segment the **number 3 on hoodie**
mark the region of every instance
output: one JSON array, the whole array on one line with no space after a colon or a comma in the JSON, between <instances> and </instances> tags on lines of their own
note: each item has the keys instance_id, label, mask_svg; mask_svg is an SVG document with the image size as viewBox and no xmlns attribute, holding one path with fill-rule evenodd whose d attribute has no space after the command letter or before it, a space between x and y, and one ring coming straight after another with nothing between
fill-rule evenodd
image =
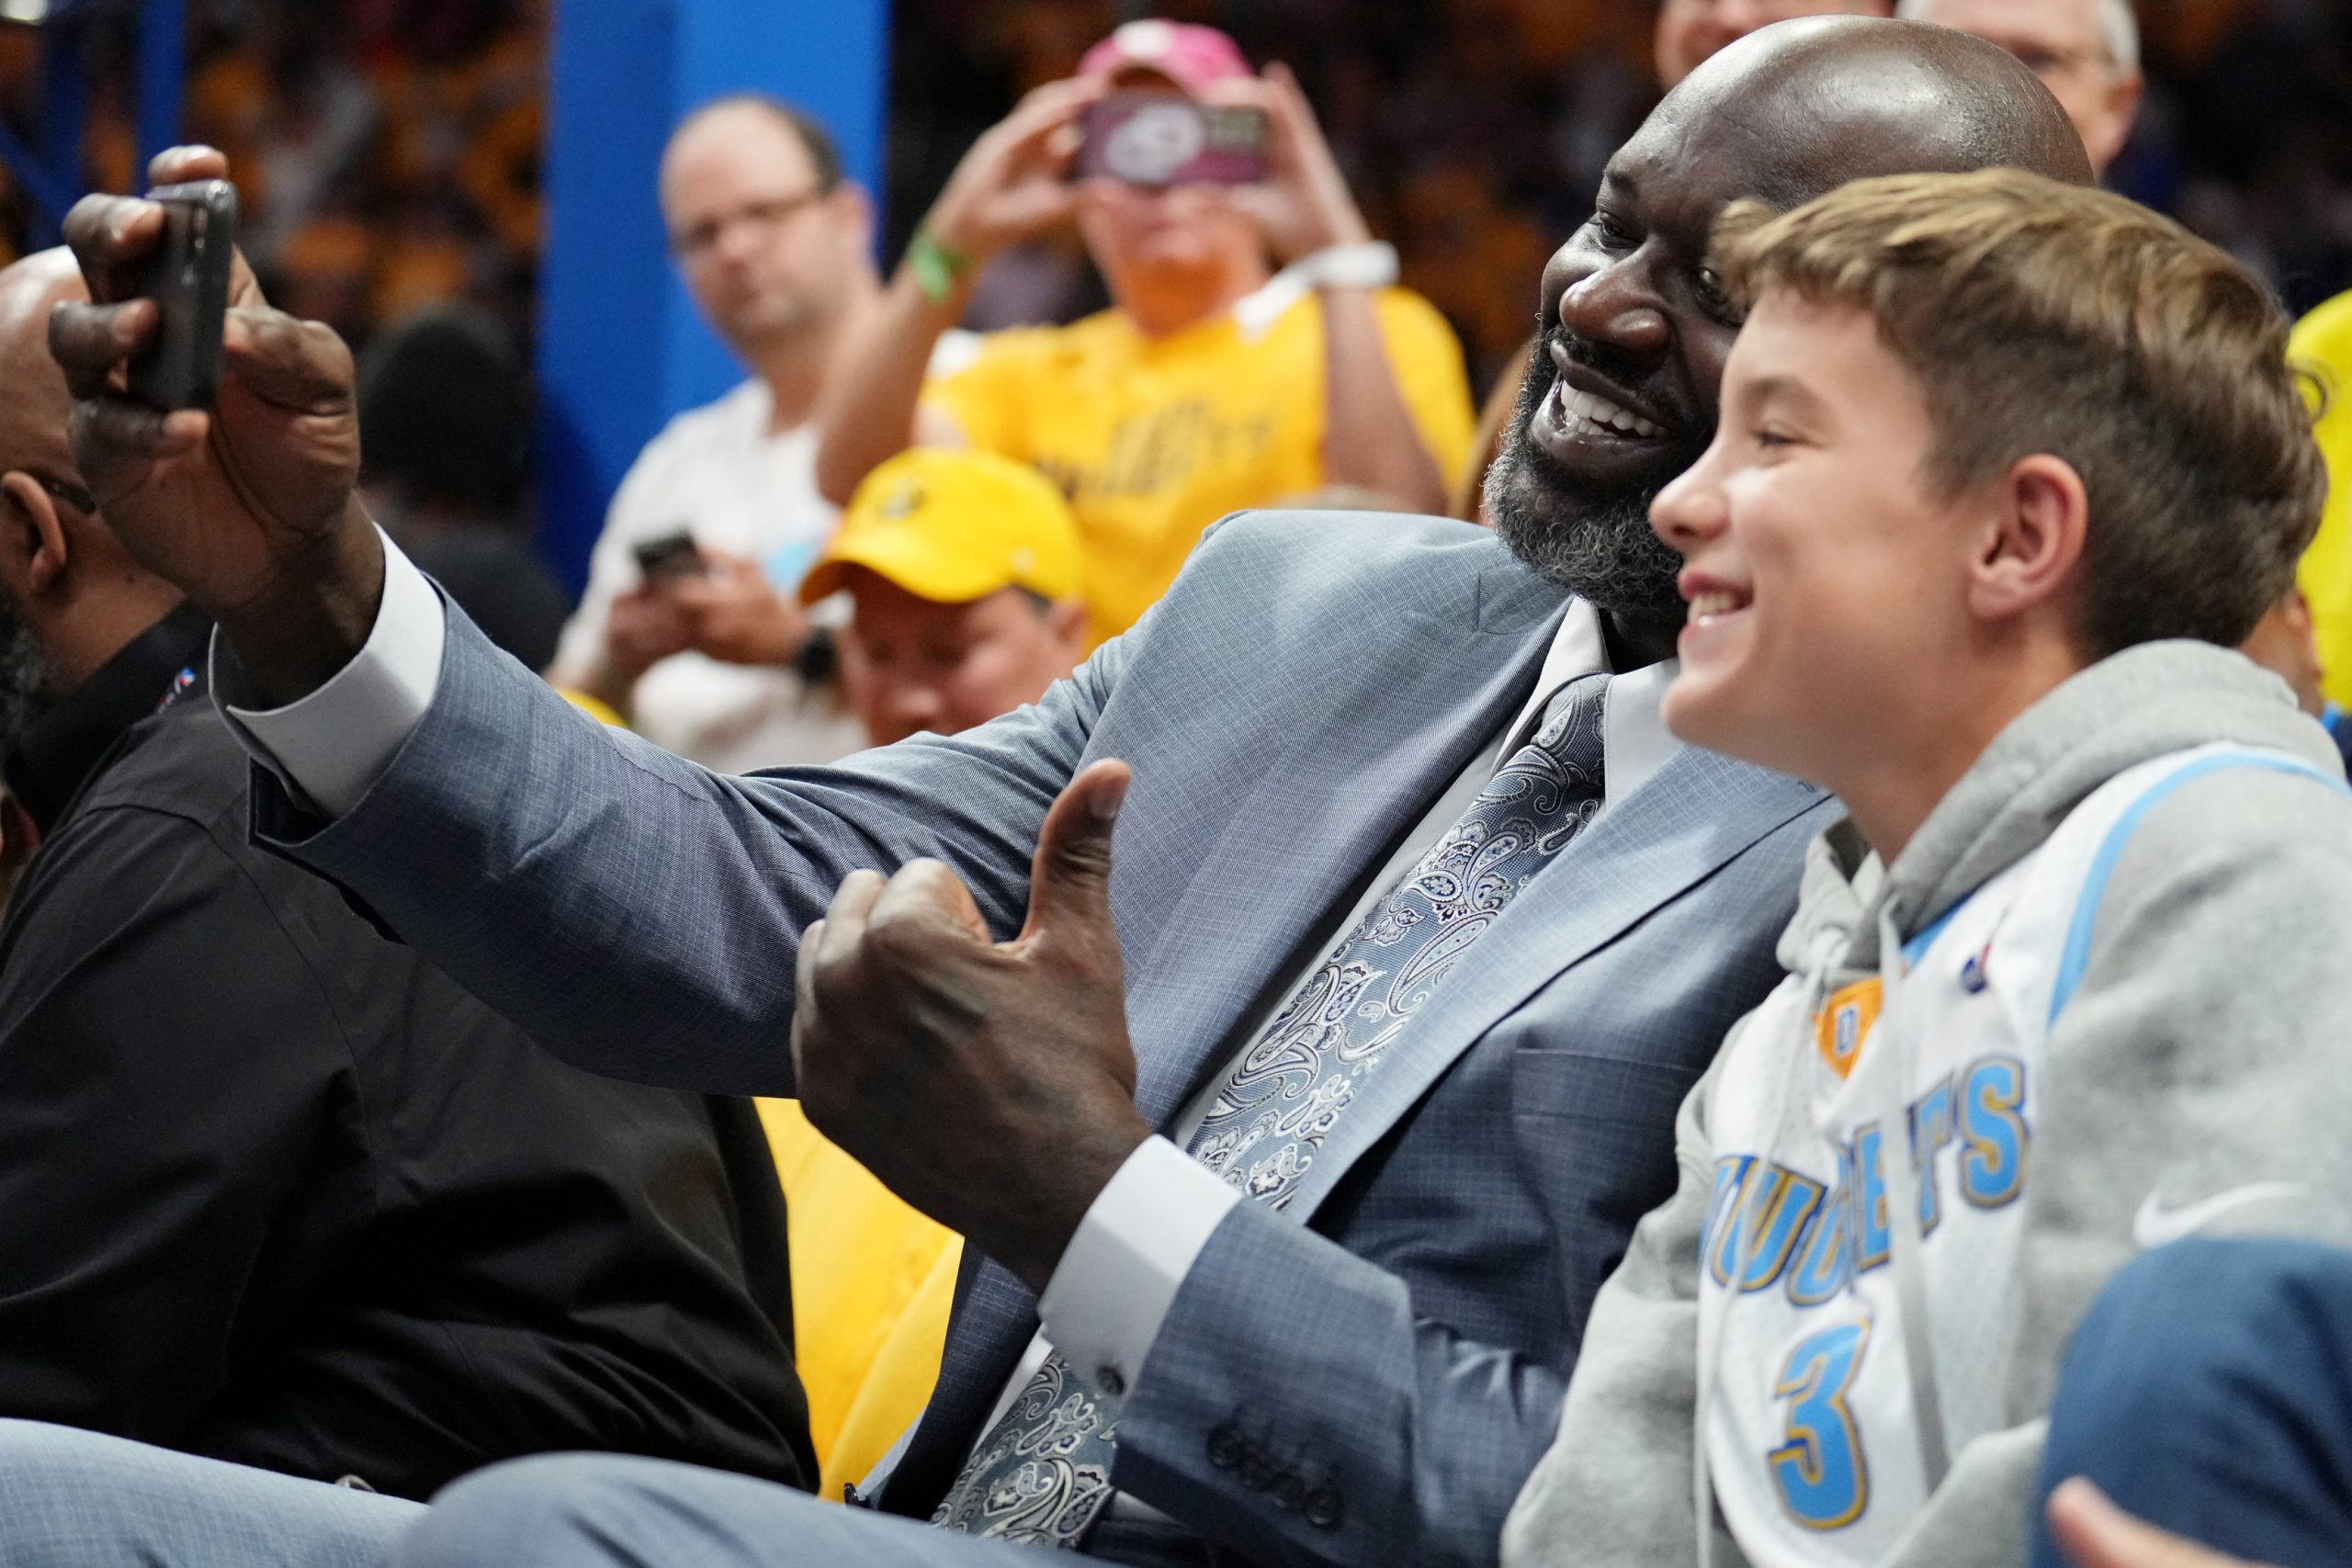
<instances>
[{"instance_id":1,"label":"number 3 on hoodie","mask_svg":"<svg viewBox=\"0 0 2352 1568\"><path fill-rule=\"evenodd\" d=\"M1768 1462L1786 1510L1804 1528L1825 1531L1849 1525L1860 1517L1868 1504L1868 1475L1860 1436L1846 1398L1868 1340L1868 1323L1841 1324L1807 1337L1792 1349L1773 1390L1774 1397L1791 1399L1784 1442L1767 1455Z\"/></svg>"}]
</instances>

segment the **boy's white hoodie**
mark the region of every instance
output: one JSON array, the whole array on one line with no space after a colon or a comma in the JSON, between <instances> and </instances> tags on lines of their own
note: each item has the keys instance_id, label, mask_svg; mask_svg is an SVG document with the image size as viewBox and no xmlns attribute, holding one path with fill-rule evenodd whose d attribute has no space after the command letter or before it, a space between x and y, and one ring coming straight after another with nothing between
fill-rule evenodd
<instances>
[{"instance_id":1,"label":"boy's white hoodie","mask_svg":"<svg viewBox=\"0 0 2352 1568\"><path fill-rule=\"evenodd\" d=\"M1678 1195L1645 1219L1592 1313L1556 1441L1519 1500L1502 1545L1513 1568L1555 1564L2006 1564L2024 1562L2041 1427L2066 1337L2106 1280L2138 1250L2194 1230L2301 1234L2352 1242L2352 808L2334 747L2275 680L2228 650L2177 641L2132 649L2073 678L2009 726L1939 804L1889 870L1841 823L1816 840L1781 956L1790 976L1738 1029L1679 1113Z\"/></svg>"}]
</instances>

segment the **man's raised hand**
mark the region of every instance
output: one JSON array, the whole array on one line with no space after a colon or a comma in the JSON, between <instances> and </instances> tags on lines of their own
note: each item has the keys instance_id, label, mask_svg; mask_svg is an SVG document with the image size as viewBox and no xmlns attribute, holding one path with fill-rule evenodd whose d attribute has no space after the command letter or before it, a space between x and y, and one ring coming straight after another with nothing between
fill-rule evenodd
<instances>
[{"instance_id":1,"label":"man's raised hand","mask_svg":"<svg viewBox=\"0 0 2352 1568\"><path fill-rule=\"evenodd\" d=\"M1087 105L1102 97L1107 89L1100 79L1087 78L1047 83L1029 92L1006 118L982 134L961 159L924 220L936 241L978 263L1068 219L1075 209L1077 188L1067 178L1080 141L1076 121Z\"/></svg>"},{"instance_id":2,"label":"man's raised hand","mask_svg":"<svg viewBox=\"0 0 2352 1568\"><path fill-rule=\"evenodd\" d=\"M354 496L360 453L351 354L330 329L270 309L241 255L232 269L221 386L214 410L160 412L124 395L125 363L159 328L154 303L130 296L135 264L162 241L163 213L153 202L92 195L68 214L64 233L89 287L92 302L60 304L50 322L50 344L74 400L69 427L77 464L107 522L141 564L179 587L222 625L264 700L281 704L306 694L344 666L366 641L380 597L383 566L379 541ZM208 147L169 149L151 163L150 177L158 184L227 177L226 159Z\"/></svg>"},{"instance_id":3,"label":"man's raised hand","mask_svg":"<svg viewBox=\"0 0 2352 1568\"><path fill-rule=\"evenodd\" d=\"M1035 852L1028 922L1015 942L992 944L968 890L938 861L912 861L887 881L873 872L854 873L800 944L792 1047L802 1104L812 1123L917 1208L966 1235L975 1246L1041 1291L1091 1203L1151 1130L1135 1107L1136 1065L1126 1032L1121 954L1108 901L1112 829L1131 776L1125 763L1102 761L1080 773L1049 809Z\"/></svg>"}]
</instances>

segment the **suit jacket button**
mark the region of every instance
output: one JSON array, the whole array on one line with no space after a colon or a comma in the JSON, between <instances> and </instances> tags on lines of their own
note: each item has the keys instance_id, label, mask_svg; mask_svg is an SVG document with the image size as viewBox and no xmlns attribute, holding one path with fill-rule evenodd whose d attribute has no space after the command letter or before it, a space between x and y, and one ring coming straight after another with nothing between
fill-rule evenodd
<instances>
[{"instance_id":1,"label":"suit jacket button","mask_svg":"<svg viewBox=\"0 0 2352 1568\"><path fill-rule=\"evenodd\" d=\"M1126 1392L1126 1382L1123 1373L1117 1366L1106 1363L1096 1370L1096 1385L1102 1393L1112 1398L1123 1398Z\"/></svg>"},{"instance_id":2,"label":"suit jacket button","mask_svg":"<svg viewBox=\"0 0 2352 1568\"><path fill-rule=\"evenodd\" d=\"M1336 1528L1342 1517L1342 1505L1340 1496L1334 1489L1317 1488L1306 1497L1305 1516L1309 1523L1317 1527L1328 1529Z\"/></svg>"},{"instance_id":3,"label":"suit jacket button","mask_svg":"<svg viewBox=\"0 0 2352 1568\"><path fill-rule=\"evenodd\" d=\"M1219 1427L1210 1435L1207 1445L1207 1456L1212 1465L1219 1469L1231 1470L1240 1463L1246 1450L1238 1435L1231 1427Z\"/></svg>"},{"instance_id":4,"label":"suit jacket button","mask_svg":"<svg viewBox=\"0 0 2352 1568\"><path fill-rule=\"evenodd\" d=\"M1286 1511L1295 1511L1304 1500L1306 1490L1303 1481L1295 1475L1285 1473L1276 1479L1271 1490L1272 1500L1277 1507Z\"/></svg>"},{"instance_id":5,"label":"suit jacket button","mask_svg":"<svg viewBox=\"0 0 2352 1568\"><path fill-rule=\"evenodd\" d=\"M1245 1488L1253 1491L1264 1491L1272 1484L1276 1473L1272 1466L1258 1452L1246 1453L1240 1471L1240 1480Z\"/></svg>"}]
</instances>

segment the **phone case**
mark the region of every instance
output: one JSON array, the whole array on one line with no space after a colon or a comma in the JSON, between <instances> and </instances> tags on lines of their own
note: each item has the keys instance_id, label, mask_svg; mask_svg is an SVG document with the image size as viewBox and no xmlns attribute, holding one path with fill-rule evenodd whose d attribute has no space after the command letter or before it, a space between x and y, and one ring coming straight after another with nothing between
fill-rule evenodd
<instances>
[{"instance_id":1,"label":"phone case","mask_svg":"<svg viewBox=\"0 0 2352 1568\"><path fill-rule=\"evenodd\" d=\"M162 320L154 342L127 366L129 394L161 410L211 406L217 396L222 364L222 334L239 208L234 187L226 181L203 181L156 187L146 194L164 209L164 237L139 271L135 293L156 300Z\"/></svg>"}]
</instances>

